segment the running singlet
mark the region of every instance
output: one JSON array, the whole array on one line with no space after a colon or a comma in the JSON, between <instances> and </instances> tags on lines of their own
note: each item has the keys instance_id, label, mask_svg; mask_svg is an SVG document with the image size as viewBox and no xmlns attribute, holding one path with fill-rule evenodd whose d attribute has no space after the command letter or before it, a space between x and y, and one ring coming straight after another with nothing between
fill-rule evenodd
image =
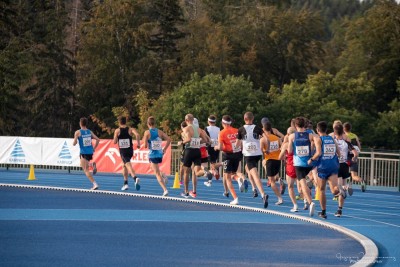
<instances>
[{"instance_id":1,"label":"running singlet","mask_svg":"<svg viewBox=\"0 0 400 267\"><path fill-rule=\"evenodd\" d=\"M163 154L162 147L162 141L158 134L158 129L156 128L153 128L149 129L150 134L150 138L148 141L149 153L148 157L151 159L158 158L162 158Z\"/></svg>"},{"instance_id":2,"label":"running singlet","mask_svg":"<svg viewBox=\"0 0 400 267\"><path fill-rule=\"evenodd\" d=\"M80 129L80 135L78 138L80 149L80 154L93 154L93 149L92 142L91 131L87 129L86 130Z\"/></svg>"},{"instance_id":3,"label":"running singlet","mask_svg":"<svg viewBox=\"0 0 400 267\"><path fill-rule=\"evenodd\" d=\"M211 147L215 147L218 143L218 137L220 130L220 128L216 126L207 126L205 130L208 136L210 137L211 141Z\"/></svg>"},{"instance_id":4,"label":"running singlet","mask_svg":"<svg viewBox=\"0 0 400 267\"><path fill-rule=\"evenodd\" d=\"M295 136L293 144L294 164L294 166L303 167L309 167L308 163L307 162L311 157L311 143L309 139L309 133L307 132L295 132Z\"/></svg>"},{"instance_id":5,"label":"running singlet","mask_svg":"<svg viewBox=\"0 0 400 267\"><path fill-rule=\"evenodd\" d=\"M279 160L280 150L280 145L279 141L280 139L278 136L271 134L269 136L268 134L269 144L269 154L265 154L265 157L263 157L267 160L270 159Z\"/></svg>"},{"instance_id":6,"label":"running singlet","mask_svg":"<svg viewBox=\"0 0 400 267\"><path fill-rule=\"evenodd\" d=\"M253 124L254 125L245 125L241 127L238 133L238 139L242 140L242 151L244 156L257 156L262 155L262 153L260 145L260 136L262 136L263 132L261 128Z\"/></svg>"},{"instance_id":7,"label":"running singlet","mask_svg":"<svg viewBox=\"0 0 400 267\"><path fill-rule=\"evenodd\" d=\"M200 149L200 145L201 139L199 136L199 134L198 127L194 125L188 125L191 126L193 129L193 136L190 141L190 142L185 144L185 148L188 149Z\"/></svg>"},{"instance_id":8,"label":"running singlet","mask_svg":"<svg viewBox=\"0 0 400 267\"><path fill-rule=\"evenodd\" d=\"M118 137L118 143L119 149L121 154L126 153L132 152L133 148L132 143L132 137L129 133L129 127L120 127L120 133Z\"/></svg>"},{"instance_id":9,"label":"running singlet","mask_svg":"<svg viewBox=\"0 0 400 267\"><path fill-rule=\"evenodd\" d=\"M339 163L336 151L336 147L334 139L330 136L322 136L320 137L322 144L322 153L318 160L317 164L318 172L331 171L337 170L339 167Z\"/></svg>"},{"instance_id":10,"label":"running singlet","mask_svg":"<svg viewBox=\"0 0 400 267\"><path fill-rule=\"evenodd\" d=\"M224 129L219 133L219 142L223 143L222 151L226 153L237 153L241 151L241 149L240 147L236 147L236 142L238 131L238 129L231 127Z\"/></svg>"},{"instance_id":11,"label":"running singlet","mask_svg":"<svg viewBox=\"0 0 400 267\"><path fill-rule=\"evenodd\" d=\"M343 139L339 139L335 138L337 142L340 154L339 161L339 163L346 163L349 151L349 143L348 143Z\"/></svg>"}]
</instances>

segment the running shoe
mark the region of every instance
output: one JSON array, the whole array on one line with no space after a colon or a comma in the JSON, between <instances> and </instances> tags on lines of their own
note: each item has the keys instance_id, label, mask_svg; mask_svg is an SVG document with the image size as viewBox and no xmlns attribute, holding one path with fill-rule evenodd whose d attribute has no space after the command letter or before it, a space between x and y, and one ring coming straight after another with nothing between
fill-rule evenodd
<instances>
[{"instance_id":1,"label":"running shoe","mask_svg":"<svg viewBox=\"0 0 400 267\"><path fill-rule=\"evenodd\" d=\"M244 183L244 192L247 193L248 191L248 182L245 178Z\"/></svg>"},{"instance_id":2,"label":"running shoe","mask_svg":"<svg viewBox=\"0 0 400 267\"><path fill-rule=\"evenodd\" d=\"M268 198L269 198L268 194L264 194L263 201L264 208L267 208L268 206Z\"/></svg>"},{"instance_id":3,"label":"running shoe","mask_svg":"<svg viewBox=\"0 0 400 267\"><path fill-rule=\"evenodd\" d=\"M294 207L289 211L292 212L298 212L298 207L296 206Z\"/></svg>"},{"instance_id":4,"label":"running shoe","mask_svg":"<svg viewBox=\"0 0 400 267\"><path fill-rule=\"evenodd\" d=\"M189 194L192 198L196 198L197 196L196 192L190 191Z\"/></svg>"},{"instance_id":5,"label":"running shoe","mask_svg":"<svg viewBox=\"0 0 400 267\"><path fill-rule=\"evenodd\" d=\"M228 198L229 198L229 192L224 192L223 195L224 196Z\"/></svg>"},{"instance_id":6,"label":"running shoe","mask_svg":"<svg viewBox=\"0 0 400 267\"><path fill-rule=\"evenodd\" d=\"M310 206L309 204L309 214L310 216L314 216L315 207L315 203L314 202L311 202Z\"/></svg>"},{"instance_id":7,"label":"running shoe","mask_svg":"<svg viewBox=\"0 0 400 267\"><path fill-rule=\"evenodd\" d=\"M242 177L240 177L240 179L239 177L237 181L238 183L239 191L242 192L244 191L244 182Z\"/></svg>"},{"instance_id":8,"label":"running shoe","mask_svg":"<svg viewBox=\"0 0 400 267\"><path fill-rule=\"evenodd\" d=\"M207 177L209 181L211 181L213 176L211 172L208 171L206 174Z\"/></svg>"},{"instance_id":9,"label":"running shoe","mask_svg":"<svg viewBox=\"0 0 400 267\"><path fill-rule=\"evenodd\" d=\"M326 214L322 214L322 212L318 212L318 216L323 219L327 219L327 215Z\"/></svg>"},{"instance_id":10,"label":"running shoe","mask_svg":"<svg viewBox=\"0 0 400 267\"><path fill-rule=\"evenodd\" d=\"M345 190L344 190L339 186L340 193L344 199L346 199L347 195Z\"/></svg>"},{"instance_id":11,"label":"running shoe","mask_svg":"<svg viewBox=\"0 0 400 267\"><path fill-rule=\"evenodd\" d=\"M303 210L308 210L309 208L309 204L306 202L304 202L304 205Z\"/></svg>"},{"instance_id":12,"label":"running shoe","mask_svg":"<svg viewBox=\"0 0 400 267\"><path fill-rule=\"evenodd\" d=\"M141 187L140 184L140 178L137 177L135 180L135 187L137 191L139 191Z\"/></svg>"},{"instance_id":13,"label":"running shoe","mask_svg":"<svg viewBox=\"0 0 400 267\"><path fill-rule=\"evenodd\" d=\"M279 205L283 204L283 199L278 199L278 200L275 204L275 205Z\"/></svg>"},{"instance_id":14,"label":"running shoe","mask_svg":"<svg viewBox=\"0 0 400 267\"><path fill-rule=\"evenodd\" d=\"M185 198L189 198L189 193L182 192L181 195L181 196Z\"/></svg>"},{"instance_id":15,"label":"running shoe","mask_svg":"<svg viewBox=\"0 0 400 267\"><path fill-rule=\"evenodd\" d=\"M98 188L98 184L96 183L94 183L92 188L89 190L97 190Z\"/></svg>"},{"instance_id":16,"label":"running shoe","mask_svg":"<svg viewBox=\"0 0 400 267\"><path fill-rule=\"evenodd\" d=\"M338 201L338 196L334 196L332 200L334 201Z\"/></svg>"},{"instance_id":17,"label":"running shoe","mask_svg":"<svg viewBox=\"0 0 400 267\"><path fill-rule=\"evenodd\" d=\"M94 176L97 172L97 167L95 162L92 163L93 170L92 174L93 173Z\"/></svg>"},{"instance_id":18,"label":"running shoe","mask_svg":"<svg viewBox=\"0 0 400 267\"><path fill-rule=\"evenodd\" d=\"M213 181L209 180L205 182L204 181L204 185L208 187L211 187L212 186L212 182Z\"/></svg>"},{"instance_id":19,"label":"running shoe","mask_svg":"<svg viewBox=\"0 0 400 267\"><path fill-rule=\"evenodd\" d=\"M334 215L337 217L341 217L342 215L342 210L340 209L338 209L336 213Z\"/></svg>"},{"instance_id":20,"label":"running shoe","mask_svg":"<svg viewBox=\"0 0 400 267\"><path fill-rule=\"evenodd\" d=\"M214 175L217 181L218 180L219 180L220 177L219 172L218 170L215 170L215 174Z\"/></svg>"},{"instance_id":21,"label":"running shoe","mask_svg":"<svg viewBox=\"0 0 400 267\"><path fill-rule=\"evenodd\" d=\"M296 195L296 200L303 200L303 199L300 195Z\"/></svg>"},{"instance_id":22,"label":"running shoe","mask_svg":"<svg viewBox=\"0 0 400 267\"><path fill-rule=\"evenodd\" d=\"M235 198L234 200L230 202L230 205L238 205L239 203L238 198Z\"/></svg>"},{"instance_id":23,"label":"running shoe","mask_svg":"<svg viewBox=\"0 0 400 267\"><path fill-rule=\"evenodd\" d=\"M267 184L267 187L271 187L271 183L268 179L266 186Z\"/></svg>"},{"instance_id":24,"label":"running shoe","mask_svg":"<svg viewBox=\"0 0 400 267\"><path fill-rule=\"evenodd\" d=\"M284 195L286 189L286 185L282 179L280 179L280 189L281 195Z\"/></svg>"},{"instance_id":25,"label":"running shoe","mask_svg":"<svg viewBox=\"0 0 400 267\"><path fill-rule=\"evenodd\" d=\"M162 196L168 196L169 193L168 190L166 190L164 191Z\"/></svg>"},{"instance_id":26,"label":"running shoe","mask_svg":"<svg viewBox=\"0 0 400 267\"><path fill-rule=\"evenodd\" d=\"M349 187L347 189L348 195L351 196L353 195L353 190L350 184Z\"/></svg>"},{"instance_id":27,"label":"running shoe","mask_svg":"<svg viewBox=\"0 0 400 267\"><path fill-rule=\"evenodd\" d=\"M361 191L364 192L366 191L366 184L364 179L362 179L361 184Z\"/></svg>"},{"instance_id":28,"label":"running shoe","mask_svg":"<svg viewBox=\"0 0 400 267\"><path fill-rule=\"evenodd\" d=\"M258 196L258 194L257 189L254 189L253 192L253 198L257 198Z\"/></svg>"},{"instance_id":29,"label":"running shoe","mask_svg":"<svg viewBox=\"0 0 400 267\"><path fill-rule=\"evenodd\" d=\"M130 189L129 188L128 184L124 184L122 188L120 189L123 191Z\"/></svg>"}]
</instances>

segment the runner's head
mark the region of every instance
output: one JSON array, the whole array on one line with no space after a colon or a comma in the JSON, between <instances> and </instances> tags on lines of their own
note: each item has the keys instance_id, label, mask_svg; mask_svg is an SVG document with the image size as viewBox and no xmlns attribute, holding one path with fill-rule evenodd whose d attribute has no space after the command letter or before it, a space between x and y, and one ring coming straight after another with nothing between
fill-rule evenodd
<instances>
[{"instance_id":1,"label":"runner's head","mask_svg":"<svg viewBox=\"0 0 400 267\"><path fill-rule=\"evenodd\" d=\"M83 127L87 127L88 121L86 117L82 117L81 119L80 117L80 126Z\"/></svg>"},{"instance_id":2,"label":"runner's head","mask_svg":"<svg viewBox=\"0 0 400 267\"><path fill-rule=\"evenodd\" d=\"M339 124L342 125L342 122L339 120L335 120L333 123L333 128L337 125Z\"/></svg>"},{"instance_id":3,"label":"runner's head","mask_svg":"<svg viewBox=\"0 0 400 267\"><path fill-rule=\"evenodd\" d=\"M338 124L334 126L334 134L338 136L339 136L343 135L344 131L343 130L343 126L342 124Z\"/></svg>"},{"instance_id":4,"label":"runner's head","mask_svg":"<svg viewBox=\"0 0 400 267\"><path fill-rule=\"evenodd\" d=\"M325 121L321 121L317 123L317 132L320 134L326 134L327 132L328 125Z\"/></svg>"},{"instance_id":5,"label":"runner's head","mask_svg":"<svg viewBox=\"0 0 400 267\"><path fill-rule=\"evenodd\" d=\"M254 119L254 116L252 112L246 112L244 115L244 121L247 123L252 123Z\"/></svg>"},{"instance_id":6,"label":"runner's head","mask_svg":"<svg viewBox=\"0 0 400 267\"><path fill-rule=\"evenodd\" d=\"M213 126L214 125L216 124L216 116L214 115L210 115L208 118L208 124Z\"/></svg>"},{"instance_id":7,"label":"runner's head","mask_svg":"<svg viewBox=\"0 0 400 267\"><path fill-rule=\"evenodd\" d=\"M155 120L156 119L152 116L150 116L149 118L148 116L147 123L149 127L154 127L156 123Z\"/></svg>"},{"instance_id":8,"label":"runner's head","mask_svg":"<svg viewBox=\"0 0 400 267\"><path fill-rule=\"evenodd\" d=\"M119 124L122 125L126 125L126 122L127 120L125 116L119 116L118 119Z\"/></svg>"},{"instance_id":9,"label":"runner's head","mask_svg":"<svg viewBox=\"0 0 400 267\"><path fill-rule=\"evenodd\" d=\"M349 122L345 122L343 125L345 133L346 132L351 132L352 128L352 126Z\"/></svg>"},{"instance_id":10,"label":"runner's head","mask_svg":"<svg viewBox=\"0 0 400 267\"><path fill-rule=\"evenodd\" d=\"M294 120L295 126L297 128L304 128L305 126L305 118L303 117L299 117L295 118L295 122Z\"/></svg>"},{"instance_id":11,"label":"runner's head","mask_svg":"<svg viewBox=\"0 0 400 267\"><path fill-rule=\"evenodd\" d=\"M287 135L289 135L296 132L296 129L295 128L291 126L291 128L290 126L287 130Z\"/></svg>"},{"instance_id":12,"label":"runner's head","mask_svg":"<svg viewBox=\"0 0 400 267\"><path fill-rule=\"evenodd\" d=\"M263 126L263 130L267 132L272 133L272 126L271 122L267 121L261 126Z\"/></svg>"},{"instance_id":13,"label":"runner's head","mask_svg":"<svg viewBox=\"0 0 400 267\"><path fill-rule=\"evenodd\" d=\"M222 118L222 124L225 128L226 127L230 126L232 122L232 118L228 115L224 115Z\"/></svg>"},{"instance_id":14,"label":"runner's head","mask_svg":"<svg viewBox=\"0 0 400 267\"><path fill-rule=\"evenodd\" d=\"M185 128L186 126L187 128L187 122L185 121L184 120L181 124L181 129Z\"/></svg>"},{"instance_id":15,"label":"runner's head","mask_svg":"<svg viewBox=\"0 0 400 267\"><path fill-rule=\"evenodd\" d=\"M194 116L191 114L187 114L185 117L185 122L186 120L187 124L193 124Z\"/></svg>"}]
</instances>

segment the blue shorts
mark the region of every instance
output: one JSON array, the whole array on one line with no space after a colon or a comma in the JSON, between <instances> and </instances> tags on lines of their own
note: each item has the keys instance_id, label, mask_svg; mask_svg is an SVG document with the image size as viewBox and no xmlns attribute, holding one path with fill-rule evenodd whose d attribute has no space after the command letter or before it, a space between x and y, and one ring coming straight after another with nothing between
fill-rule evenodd
<instances>
[{"instance_id":1,"label":"blue shorts","mask_svg":"<svg viewBox=\"0 0 400 267\"><path fill-rule=\"evenodd\" d=\"M321 171L316 170L318 171L318 177L325 180L329 178L332 175L338 174L338 170L329 171L325 170L320 172Z\"/></svg>"},{"instance_id":2,"label":"blue shorts","mask_svg":"<svg viewBox=\"0 0 400 267\"><path fill-rule=\"evenodd\" d=\"M153 163L157 164L162 163L162 157L160 158L149 158L149 162L152 163Z\"/></svg>"}]
</instances>

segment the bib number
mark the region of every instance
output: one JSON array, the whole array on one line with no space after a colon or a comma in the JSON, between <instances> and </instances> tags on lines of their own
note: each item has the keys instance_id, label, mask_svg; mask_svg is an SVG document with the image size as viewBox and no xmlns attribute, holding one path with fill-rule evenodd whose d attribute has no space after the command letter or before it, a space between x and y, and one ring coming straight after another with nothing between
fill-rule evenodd
<instances>
[{"instance_id":1,"label":"bib number","mask_svg":"<svg viewBox=\"0 0 400 267\"><path fill-rule=\"evenodd\" d=\"M82 138L83 142L83 146L88 147L86 146L90 146L92 145L91 138L92 137L84 137Z\"/></svg>"},{"instance_id":2,"label":"bib number","mask_svg":"<svg viewBox=\"0 0 400 267\"><path fill-rule=\"evenodd\" d=\"M296 146L296 154L301 157L302 156L309 156L310 154L309 146Z\"/></svg>"},{"instance_id":3,"label":"bib number","mask_svg":"<svg viewBox=\"0 0 400 267\"><path fill-rule=\"evenodd\" d=\"M201 138L191 138L190 145L191 148L200 148L200 146Z\"/></svg>"},{"instance_id":4,"label":"bib number","mask_svg":"<svg viewBox=\"0 0 400 267\"><path fill-rule=\"evenodd\" d=\"M216 139L211 139L211 146L214 147L218 145L218 140Z\"/></svg>"},{"instance_id":5,"label":"bib number","mask_svg":"<svg viewBox=\"0 0 400 267\"><path fill-rule=\"evenodd\" d=\"M151 149L154 150L162 150L162 141L156 140L152 141L151 142Z\"/></svg>"},{"instance_id":6,"label":"bib number","mask_svg":"<svg viewBox=\"0 0 400 267\"><path fill-rule=\"evenodd\" d=\"M232 150L233 153L236 153L241 151L241 147L240 146L236 146L236 140L232 140L231 142Z\"/></svg>"},{"instance_id":7,"label":"bib number","mask_svg":"<svg viewBox=\"0 0 400 267\"><path fill-rule=\"evenodd\" d=\"M336 153L336 148L335 144L325 144L324 147L324 156L326 156L333 157Z\"/></svg>"},{"instance_id":8,"label":"bib number","mask_svg":"<svg viewBox=\"0 0 400 267\"><path fill-rule=\"evenodd\" d=\"M129 139L119 139L118 143L120 148L129 148L130 146L130 144Z\"/></svg>"},{"instance_id":9,"label":"bib number","mask_svg":"<svg viewBox=\"0 0 400 267\"><path fill-rule=\"evenodd\" d=\"M253 153L257 152L257 148L258 148L256 143L252 142L248 142L250 143L246 143L245 148L246 151L251 154L252 153Z\"/></svg>"},{"instance_id":10,"label":"bib number","mask_svg":"<svg viewBox=\"0 0 400 267\"><path fill-rule=\"evenodd\" d=\"M271 143L270 141L269 150L270 152L274 152L279 150L279 142L277 141L272 141Z\"/></svg>"}]
</instances>

